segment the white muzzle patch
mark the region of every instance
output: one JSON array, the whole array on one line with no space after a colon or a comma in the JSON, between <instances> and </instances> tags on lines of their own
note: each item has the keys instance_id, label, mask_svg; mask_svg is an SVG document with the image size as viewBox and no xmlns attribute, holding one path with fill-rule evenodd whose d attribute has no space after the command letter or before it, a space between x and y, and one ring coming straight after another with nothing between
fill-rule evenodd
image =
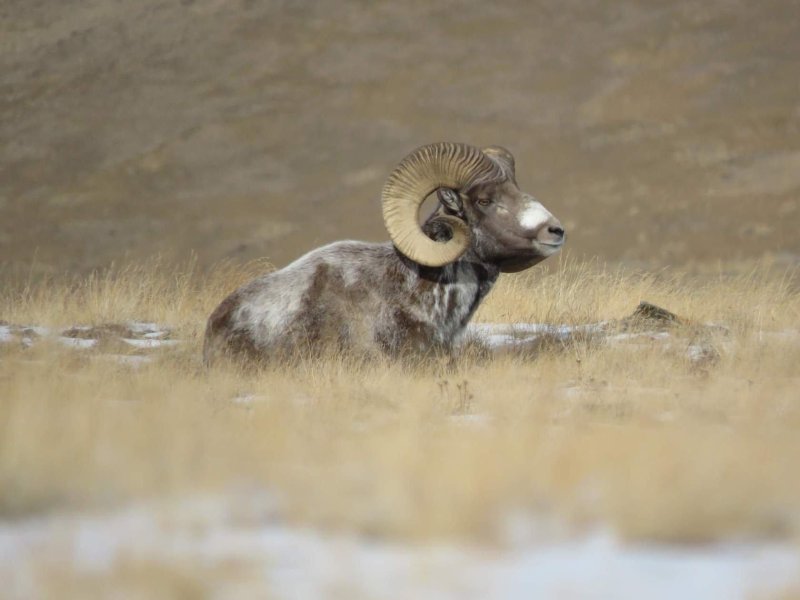
<instances>
[{"instance_id":1,"label":"white muzzle patch","mask_svg":"<svg viewBox=\"0 0 800 600\"><path fill-rule=\"evenodd\" d=\"M554 217L545 207L538 202L533 201L528 203L525 209L519 214L519 224L524 230L535 231Z\"/></svg>"}]
</instances>

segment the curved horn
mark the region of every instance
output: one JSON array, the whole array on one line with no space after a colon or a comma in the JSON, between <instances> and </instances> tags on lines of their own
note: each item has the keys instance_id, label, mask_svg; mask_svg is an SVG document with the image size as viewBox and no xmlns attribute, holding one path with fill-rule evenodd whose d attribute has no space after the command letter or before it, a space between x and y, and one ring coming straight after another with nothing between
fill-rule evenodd
<instances>
[{"instance_id":1,"label":"curved horn","mask_svg":"<svg viewBox=\"0 0 800 600\"><path fill-rule=\"evenodd\" d=\"M383 188L382 197L384 223L393 242L402 253L415 262L429 266L441 266L453 262L465 252L470 242L469 228L461 219L451 216L439 216L452 227L453 237L447 242L437 242L427 237L419 225L418 214L423 201L432 192L441 187L453 188L458 191L470 185L479 179L502 175L498 166L477 148L464 144L441 142L420 147L405 157L389 176Z\"/></svg>"}]
</instances>

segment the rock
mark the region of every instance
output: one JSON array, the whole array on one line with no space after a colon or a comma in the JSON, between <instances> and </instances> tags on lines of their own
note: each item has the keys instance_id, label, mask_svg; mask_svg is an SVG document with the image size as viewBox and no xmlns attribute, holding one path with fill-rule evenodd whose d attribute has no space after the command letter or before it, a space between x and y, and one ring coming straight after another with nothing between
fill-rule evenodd
<instances>
[{"instance_id":1,"label":"rock","mask_svg":"<svg viewBox=\"0 0 800 600\"><path fill-rule=\"evenodd\" d=\"M623 329L633 328L646 328L650 329L654 328L661 330L683 324L690 324L687 320L682 318L668 310L646 301L641 301L634 311L631 315L620 320L619 323Z\"/></svg>"}]
</instances>

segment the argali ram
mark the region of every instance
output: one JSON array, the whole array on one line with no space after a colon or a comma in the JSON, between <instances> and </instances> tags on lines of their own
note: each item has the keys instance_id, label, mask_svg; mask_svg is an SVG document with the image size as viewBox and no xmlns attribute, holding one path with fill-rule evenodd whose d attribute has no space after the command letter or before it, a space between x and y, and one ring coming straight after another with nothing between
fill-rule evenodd
<instances>
[{"instance_id":1,"label":"argali ram","mask_svg":"<svg viewBox=\"0 0 800 600\"><path fill-rule=\"evenodd\" d=\"M256 278L230 294L210 315L205 333L204 360L209 365L221 356L265 361L315 353L326 347L366 357L384 354L393 357L439 352L450 353L474 312L502 273L525 270L559 251L566 237L561 223L532 196L521 191L516 183L514 158L508 150L494 145L483 149L459 143L435 143L418 148L405 157L387 179L382 192L383 219L392 242L380 243L341 241L317 248L284 268ZM436 190L439 203L432 215L420 227L419 210L427 196Z\"/></svg>"}]
</instances>

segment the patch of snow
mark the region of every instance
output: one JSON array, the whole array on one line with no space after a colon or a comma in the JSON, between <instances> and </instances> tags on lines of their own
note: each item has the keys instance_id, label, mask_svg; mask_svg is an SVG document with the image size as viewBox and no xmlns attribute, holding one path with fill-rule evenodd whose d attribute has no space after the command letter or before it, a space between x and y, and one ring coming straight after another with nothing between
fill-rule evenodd
<instances>
[{"instance_id":1,"label":"patch of snow","mask_svg":"<svg viewBox=\"0 0 800 600\"><path fill-rule=\"evenodd\" d=\"M520 340L511 335L503 334L486 334L480 340L491 348L497 348L512 347L519 344Z\"/></svg>"},{"instance_id":2,"label":"patch of snow","mask_svg":"<svg viewBox=\"0 0 800 600\"><path fill-rule=\"evenodd\" d=\"M138 334L159 333L167 333L169 329L157 323L149 322L131 321L126 324L130 331Z\"/></svg>"},{"instance_id":3,"label":"patch of snow","mask_svg":"<svg viewBox=\"0 0 800 600\"><path fill-rule=\"evenodd\" d=\"M656 331L652 331L648 332L624 333L609 335L604 339L607 342L613 343L618 342L625 342L631 340L643 339L654 340L664 340L669 339L673 336L669 332L663 331L658 332Z\"/></svg>"},{"instance_id":4,"label":"patch of snow","mask_svg":"<svg viewBox=\"0 0 800 600\"><path fill-rule=\"evenodd\" d=\"M169 332L165 330L159 331L154 331L143 334L143 337L149 339L158 339L163 338L169 334Z\"/></svg>"},{"instance_id":5,"label":"patch of snow","mask_svg":"<svg viewBox=\"0 0 800 600\"><path fill-rule=\"evenodd\" d=\"M469 323L466 329L467 333L479 336L488 335L496 335L500 334L507 335L512 335L517 332L532 333L547 333L552 327L546 324L526 323L513 324L497 323Z\"/></svg>"},{"instance_id":6,"label":"patch of snow","mask_svg":"<svg viewBox=\"0 0 800 600\"><path fill-rule=\"evenodd\" d=\"M599 334L607 331L610 322L604 321L581 325L555 325L536 323L520 323L512 324L490 323L481 323L471 324L467 326L465 339L476 339L493 349L511 349L531 344L544 336L565 340L576 334ZM648 331L646 332L627 332L604 335L603 340L607 343L629 343L636 340L651 341L663 341L671 339L672 335L668 332L660 331Z\"/></svg>"},{"instance_id":7,"label":"patch of snow","mask_svg":"<svg viewBox=\"0 0 800 600\"><path fill-rule=\"evenodd\" d=\"M137 348L146 348L144 349L156 348L164 346L173 346L179 344L179 340L148 339L143 339L121 338L124 343Z\"/></svg>"},{"instance_id":8,"label":"patch of snow","mask_svg":"<svg viewBox=\"0 0 800 600\"><path fill-rule=\"evenodd\" d=\"M552 325L532 323L505 324L497 323L476 323L468 324L466 329L465 340L477 340L494 349L512 348L532 343L545 335L555 336L563 339L574 333L575 327L563 325Z\"/></svg>"},{"instance_id":9,"label":"patch of snow","mask_svg":"<svg viewBox=\"0 0 800 600\"><path fill-rule=\"evenodd\" d=\"M510 324L506 323L468 323L465 334L475 336L479 338L490 336L510 336L516 338L527 335L533 336L548 335L563 337L578 333L602 332L608 325L607 321L577 325L560 325L537 323L526 323L522 322Z\"/></svg>"},{"instance_id":10,"label":"patch of snow","mask_svg":"<svg viewBox=\"0 0 800 600\"><path fill-rule=\"evenodd\" d=\"M97 345L98 340L89 338L78 338L59 336L57 339L59 343L65 346L78 349L86 349L91 348Z\"/></svg>"},{"instance_id":11,"label":"patch of snow","mask_svg":"<svg viewBox=\"0 0 800 600\"><path fill-rule=\"evenodd\" d=\"M0 343L6 343L14 341L17 338L12 334L10 326L5 325L0 325Z\"/></svg>"},{"instance_id":12,"label":"patch of snow","mask_svg":"<svg viewBox=\"0 0 800 600\"><path fill-rule=\"evenodd\" d=\"M263 596L268 590L273 597L305 599L325 598L347 589L347 597L396 599L499 598L507 599L552 598L734 600L774 594L797 580L800 565L797 547L786 544L761 542L694 545L623 544L610 530L598 530L577 538L552 541L552 528L525 528L515 542L504 548L442 543L424 545L385 542L345 533L333 534L278 524L268 510L237 519L237 506L221 499L204 502L177 502L169 508L147 505L99 516L54 516L0 524L0 575L9 598L29 597L36 588L37 566L56 563L86 574L107 572L123 556L169 565L196 564L205 568L239 562L254 566L255 580L248 579L250 597ZM225 585L236 584L223 578L213 588L225 597Z\"/></svg>"}]
</instances>

